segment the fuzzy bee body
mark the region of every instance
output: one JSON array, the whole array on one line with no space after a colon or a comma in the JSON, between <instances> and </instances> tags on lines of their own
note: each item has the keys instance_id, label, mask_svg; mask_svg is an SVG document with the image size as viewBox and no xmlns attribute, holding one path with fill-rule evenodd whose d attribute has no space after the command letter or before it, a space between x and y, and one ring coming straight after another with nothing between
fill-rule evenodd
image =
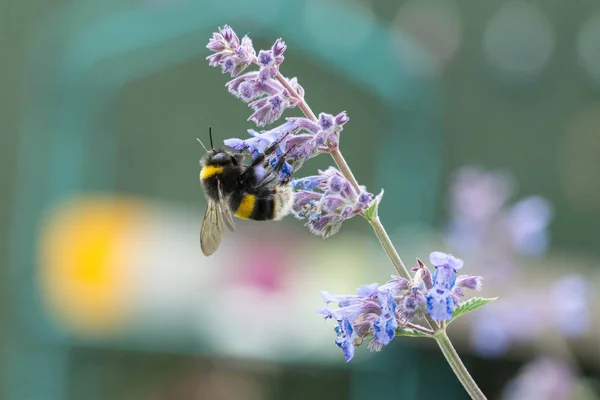
<instances>
[{"instance_id":1,"label":"fuzzy bee body","mask_svg":"<svg viewBox=\"0 0 600 400\"><path fill-rule=\"evenodd\" d=\"M201 161L200 181L208 204L200 235L201 247L205 255L209 256L216 251L225 233L225 224L231 230L235 229L232 214L241 219L248 219L260 221L279 220L289 213L292 205L293 197L293 191L287 183L277 182L272 172L259 180L254 167L266 156L261 155L250 165L243 164L245 156L240 153L231 153L224 150L212 150L207 152Z\"/></svg>"}]
</instances>

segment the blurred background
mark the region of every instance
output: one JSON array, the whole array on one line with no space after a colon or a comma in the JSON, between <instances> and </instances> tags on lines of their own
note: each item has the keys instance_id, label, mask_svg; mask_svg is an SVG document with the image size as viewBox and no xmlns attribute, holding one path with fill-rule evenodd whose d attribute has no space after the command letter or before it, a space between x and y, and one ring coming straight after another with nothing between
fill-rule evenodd
<instances>
[{"instance_id":1,"label":"blurred background","mask_svg":"<svg viewBox=\"0 0 600 400\"><path fill-rule=\"evenodd\" d=\"M514 0L510 1L376 0L203 0L0 0L0 120L2 143L0 147L0 331L1 368L0 395L6 400L113 399L369 399L382 397L409 399L466 399L466 395L433 342L399 338L378 354L361 347L349 365L333 342L333 325L314 311L323 304L317 290L351 294L360 284L386 281L393 270L366 222L358 218L345 223L341 233L323 242L290 216L280 224L241 222L210 260L201 254L198 239L205 203L198 181L200 148L195 139L207 140L209 125L217 141L246 135L249 108L225 91L226 76L207 66L205 45L215 28L229 23L239 35L250 34L257 49L267 48L280 36L289 44L282 74L298 78L314 111L335 114L346 109L351 119L342 135L341 147L358 180L375 193L386 188L379 215L408 266L437 249L465 259L464 273L485 276L483 295L501 299L453 325L449 334L473 375L489 399L600 399L600 310L596 288L600 282L600 8L598 0ZM298 174L310 175L332 163L326 155L307 163Z\"/></svg>"}]
</instances>

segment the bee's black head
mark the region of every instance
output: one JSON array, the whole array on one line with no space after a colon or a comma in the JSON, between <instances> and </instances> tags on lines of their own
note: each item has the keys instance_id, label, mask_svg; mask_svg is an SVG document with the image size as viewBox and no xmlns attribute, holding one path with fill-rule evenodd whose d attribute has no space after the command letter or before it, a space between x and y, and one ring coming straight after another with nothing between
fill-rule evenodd
<instances>
[{"instance_id":1,"label":"bee's black head","mask_svg":"<svg viewBox=\"0 0 600 400\"><path fill-rule=\"evenodd\" d=\"M239 165L242 161L243 157L241 154L235 154L222 150L212 150L207 153L205 160L205 165L211 165L227 167L228 166L235 166Z\"/></svg>"}]
</instances>

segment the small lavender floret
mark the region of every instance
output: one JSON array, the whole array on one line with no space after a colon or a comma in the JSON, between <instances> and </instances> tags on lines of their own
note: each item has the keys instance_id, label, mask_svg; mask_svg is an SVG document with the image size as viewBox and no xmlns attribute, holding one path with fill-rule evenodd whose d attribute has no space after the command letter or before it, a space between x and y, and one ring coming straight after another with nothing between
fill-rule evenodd
<instances>
[{"instance_id":1,"label":"small lavender floret","mask_svg":"<svg viewBox=\"0 0 600 400\"><path fill-rule=\"evenodd\" d=\"M296 128L306 129L307 130L314 134L318 133L321 129L320 125L306 118L292 117L286 119L289 121L293 121L295 125Z\"/></svg>"},{"instance_id":2,"label":"small lavender floret","mask_svg":"<svg viewBox=\"0 0 600 400\"><path fill-rule=\"evenodd\" d=\"M373 199L373 194L372 194L368 192L361 192L361 193L358 198L357 202L359 207L364 209L369 207Z\"/></svg>"},{"instance_id":3,"label":"small lavender floret","mask_svg":"<svg viewBox=\"0 0 600 400\"><path fill-rule=\"evenodd\" d=\"M477 290L481 285L481 277L462 276L461 285L456 287L456 270L463 267L463 261L449 254L438 252L432 252L430 255L430 261L435 267L435 271L433 275L433 285L427 294L427 311L431 317L439 321L451 320L453 312L459 301L459 297L464 296L463 288L467 288Z\"/></svg>"},{"instance_id":4,"label":"small lavender floret","mask_svg":"<svg viewBox=\"0 0 600 400\"><path fill-rule=\"evenodd\" d=\"M269 67L273 65L275 60L274 59L273 52L269 50L260 50L260 51L257 58L258 62L258 64L262 67Z\"/></svg>"},{"instance_id":5,"label":"small lavender floret","mask_svg":"<svg viewBox=\"0 0 600 400\"><path fill-rule=\"evenodd\" d=\"M334 127L334 119L332 115L324 113L320 113L319 116L319 124L322 128L323 130L327 131Z\"/></svg>"},{"instance_id":6,"label":"small lavender floret","mask_svg":"<svg viewBox=\"0 0 600 400\"><path fill-rule=\"evenodd\" d=\"M271 49L275 57L282 57L287 47L287 46L284 41L280 38L276 40Z\"/></svg>"},{"instance_id":7,"label":"small lavender floret","mask_svg":"<svg viewBox=\"0 0 600 400\"><path fill-rule=\"evenodd\" d=\"M380 305L381 315L373 325L374 331L374 341L375 341L382 345L387 345L395 336L395 332L398 327L398 322L396 318L395 312L397 305L394 301L393 295L389 292L380 292L377 293L377 299Z\"/></svg>"},{"instance_id":8,"label":"small lavender floret","mask_svg":"<svg viewBox=\"0 0 600 400\"><path fill-rule=\"evenodd\" d=\"M353 334L354 330L351 323L346 319L338 320L338 325L335 329L337 336L335 340L336 345L342 349L344 353L345 360L348 362L353 358L354 354L354 345Z\"/></svg>"},{"instance_id":9,"label":"small lavender floret","mask_svg":"<svg viewBox=\"0 0 600 400\"><path fill-rule=\"evenodd\" d=\"M479 276L460 275L456 280L456 288L465 288L476 291L480 291L482 286L482 282L483 278Z\"/></svg>"},{"instance_id":10,"label":"small lavender floret","mask_svg":"<svg viewBox=\"0 0 600 400\"><path fill-rule=\"evenodd\" d=\"M330 192L335 193L340 193L344 190L344 186L345 182L343 177L338 176L340 175L335 175L333 176L332 176L329 182L329 188Z\"/></svg>"},{"instance_id":11,"label":"small lavender floret","mask_svg":"<svg viewBox=\"0 0 600 400\"><path fill-rule=\"evenodd\" d=\"M280 118L285 108L289 106L289 103L282 96L277 94L277 95L262 98L249 104L249 106L256 111L247 119L254 121L259 126L264 126L272 123Z\"/></svg>"},{"instance_id":12,"label":"small lavender floret","mask_svg":"<svg viewBox=\"0 0 600 400\"><path fill-rule=\"evenodd\" d=\"M344 124L345 124L349 121L349 117L347 115L345 111L343 111L336 115L335 120L336 130L341 130Z\"/></svg>"},{"instance_id":13,"label":"small lavender floret","mask_svg":"<svg viewBox=\"0 0 600 400\"><path fill-rule=\"evenodd\" d=\"M413 287L410 292L410 294L405 297L402 306L402 316L406 321L410 321L414 318L416 314L423 314L423 311L425 311L426 299L419 287Z\"/></svg>"},{"instance_id":14,"label":"small lavender floret","mask_svg":"<svg viewBox=\"0 0 600 400\"><path fill-rule=\"evenodd\" d=\"M303 189L301 190L309 191L319 186L321 182L320 176L310 176L308 177L300 178L296 178L292 179L291 183L292 187L296 190Z\"/></svg>"}]
</instances>

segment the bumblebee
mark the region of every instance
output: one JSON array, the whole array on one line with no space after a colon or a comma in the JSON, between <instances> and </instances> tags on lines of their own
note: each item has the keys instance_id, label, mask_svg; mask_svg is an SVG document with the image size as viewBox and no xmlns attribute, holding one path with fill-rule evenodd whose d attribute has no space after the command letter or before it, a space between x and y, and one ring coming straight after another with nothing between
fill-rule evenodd
<instances>
[{"instance_id":1,"label":"bumblebee","mask_svg":"<svg viewBox=\"0 0 600 400\"><path fill-rule=\"evenodd\" d=\"M225 224L230 231L236 230L233 216L242 219L247 219L261 221L280 220L291 211L294 193L289 183L289 178L283 181L278 181L276 175L285 163L285 156L279 157L273 168L269 167L267 157L272 154L286 136L270 146L263 152L256 155L250 164L244 164L246 156L242 153L234 153L220 149L214 149L212 142L212 133L209 128L211 150L204 149L208 151L201 160L200 182L207 201L207 206L200 232L200 243L203 253L207 256L212 255L218 248L226 232ZM263 177L259 177L254 168L261 165L268 168L268 173Z\"/></svg>"}]
</instances>

